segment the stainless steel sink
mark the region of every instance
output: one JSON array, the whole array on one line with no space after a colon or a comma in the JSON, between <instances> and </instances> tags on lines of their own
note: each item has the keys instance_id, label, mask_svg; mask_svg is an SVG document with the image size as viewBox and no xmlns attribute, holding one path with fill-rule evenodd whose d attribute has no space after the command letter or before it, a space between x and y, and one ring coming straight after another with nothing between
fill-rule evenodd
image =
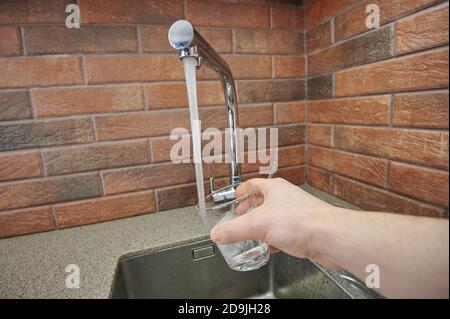
<instances>
[{"instance_id":1,"label":"stainless steel sink","mask_svg":"<svg viewBox=\"0 0 450 319\"><path fill-rule=\"evenodd\" d=\"M111 298L266 298L377 298L377 294L369 290L360 282L346 272L325 270L308 260L295 258L282 253L272 254L269 264L257 270L248 272L236 272L229 268L215 245L209 240L203 240L188 244L131 257L124 257L119 260L111 293Z\"/></svg>"}]
</instances>

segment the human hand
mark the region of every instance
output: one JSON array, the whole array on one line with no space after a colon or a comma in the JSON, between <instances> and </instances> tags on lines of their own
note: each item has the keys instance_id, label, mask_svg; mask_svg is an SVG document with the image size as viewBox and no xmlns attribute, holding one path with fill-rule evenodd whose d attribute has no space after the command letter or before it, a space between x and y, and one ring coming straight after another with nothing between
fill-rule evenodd
<instances>
[{"instance_id":1,"label":"human hand","mask_svg":"<svg viewBox=\"0 0 450 319\"><path fill-rule=\"evenodd\" d=\"M242 184L236 191L236 196L239 197L246 193L250 193L255 199L259 206L253 210L236 218L215 226L211 232L211 239L218 244L226 244L244 240L259 240L268 244L272 251L281 250L291 255L302 258L311 258L325 266L333 267L337 266L316 250L315 241L319 235L318 228L333 217L333 212L337 208L319 199L281 178L269 179L252 179ZM237 208L237 214L246 210Z\"/></svg>"}]
</instances>

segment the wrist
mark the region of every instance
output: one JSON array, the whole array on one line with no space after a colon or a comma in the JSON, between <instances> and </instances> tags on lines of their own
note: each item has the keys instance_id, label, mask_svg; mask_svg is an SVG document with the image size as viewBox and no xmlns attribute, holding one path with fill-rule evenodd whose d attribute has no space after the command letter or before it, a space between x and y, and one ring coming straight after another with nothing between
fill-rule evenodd
<instances>
[{"instance_id":1,"label":"wrist","mask_svg":"<svg viewBox=\"0 0 450 319\"><path fill-rule=\"evenodd\" d=\"M342 222L349 213L348 209L338 207L330 205L328 207L318 212L313 219L311 230L312 230L311 241L310 248L311 246L311 252L317 256L323 256L333 260L333 254L335 241L339 236L339 232L341 232L343 223Z\"/></svg>"}]
</instances>

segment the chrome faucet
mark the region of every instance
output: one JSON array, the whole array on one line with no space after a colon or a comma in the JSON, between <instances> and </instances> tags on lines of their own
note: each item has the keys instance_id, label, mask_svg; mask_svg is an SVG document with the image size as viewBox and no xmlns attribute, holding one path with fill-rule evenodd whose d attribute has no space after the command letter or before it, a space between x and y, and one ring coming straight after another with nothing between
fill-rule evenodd
<instances>
[{"instance_id":1,"label":"chrome faucet","mask_svg":"<svg viewBox=\"0 0 450 319\"><path fill-rule=\"evenodd\" d=\"M216 202L235 198L235 190L241 182L241 177L238 157L239 155L237 130L238 126L238 118L236 86L230 69L228 65L224 60L194 28L187 20L180 20L172 24L168 34L169 41L172 46L179 51L179 58L182 59L186 57L195 57L197 61L197 68L200 68L203 62L213 69L217 71L221 76L224 93L228 123L230 159L231 173L231 185L216 191L214 188L214 178L210 179L212 198Z\"/></svg>"}]
</instances>

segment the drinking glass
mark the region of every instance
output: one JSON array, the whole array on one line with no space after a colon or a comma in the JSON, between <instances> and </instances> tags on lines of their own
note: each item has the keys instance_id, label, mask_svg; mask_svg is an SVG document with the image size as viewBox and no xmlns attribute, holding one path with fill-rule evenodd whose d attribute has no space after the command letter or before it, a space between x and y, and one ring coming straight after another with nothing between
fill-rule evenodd
<instances>
[{"instance_id":1,"label":"drinking glass","mask_svg":"<svg viewBox=\"0 0 450 319\"><path fill-rule=\"evenodd\" d=\"M221 244L217 245L225 260L230 268L237 271L248 271L257 269L267 264L270 256L268 245L260 241L254 240L246 240L230 244ZM232 219L240 215L247 213L256 208L256 202L254 196L248 192L238 198L226 201L222 201L217 203L212 200L213 193L206 198L206 210L202 217L205 224L210 230L216 225Z\"/></svg>"}]
</instances>

